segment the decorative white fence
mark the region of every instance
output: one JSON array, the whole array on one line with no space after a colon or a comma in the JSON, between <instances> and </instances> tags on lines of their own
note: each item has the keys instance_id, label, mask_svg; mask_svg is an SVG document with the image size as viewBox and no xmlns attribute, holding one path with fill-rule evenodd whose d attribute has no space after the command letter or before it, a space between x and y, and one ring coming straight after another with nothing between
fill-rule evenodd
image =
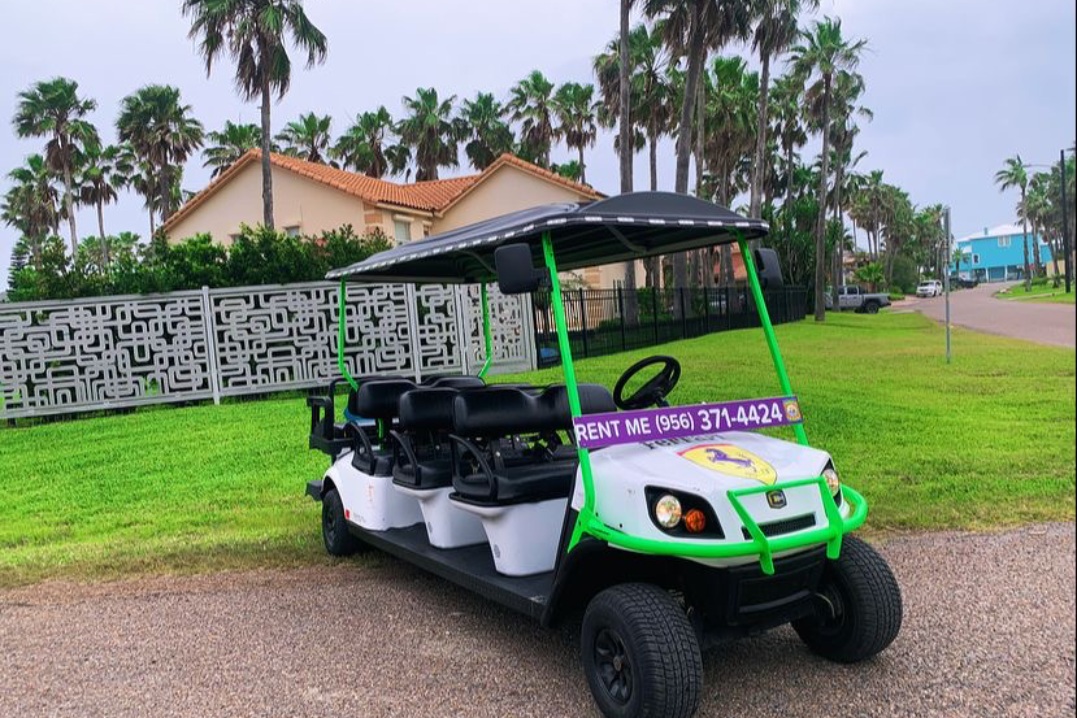
<instances>
[{"instance_id":1,"label":"decorative white fence","mask_svg":"<svg viewBox=\"0 0 1077 718\"><path fill-rule=\"evenodd\" d=\"M338 376L337 353L338 284L314 283L177 292L155 295L82 299L59 302L0 303L0 419L203 399L319 386ZM345 358L352 374L391 373L417 377L447 373L475 373L484 360L478 287L387 285L354 285L347 288ZM535 367L533 325L528 297L502 297L493 286L490 290L495 352L493 372L523 371Z\"/></svg>"}]
</instances>

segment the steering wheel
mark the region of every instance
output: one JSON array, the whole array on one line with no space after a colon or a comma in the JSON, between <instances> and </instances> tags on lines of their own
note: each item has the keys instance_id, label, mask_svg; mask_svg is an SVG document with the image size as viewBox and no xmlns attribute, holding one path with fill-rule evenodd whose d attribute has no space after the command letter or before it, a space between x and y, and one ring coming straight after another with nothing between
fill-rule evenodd
<instances>
[{"instance_id":1,"label":"steering wheel","mask_svg":"<svg viewBox=\"0 0 1077 718\"><path fill-rule=\"evenodd\" d=\"M665 398L677 385L681 372L681 366L677 360L672 357L663 355L656 355L644 359L627 368L617 382L614 389L614 402L621 410L634 410L646 408L653 405L666 406ZM658 373L627 398L623 396L624 389L630 380L642 370L657 363L663 365Z\"/></svg>"}]
</instances>

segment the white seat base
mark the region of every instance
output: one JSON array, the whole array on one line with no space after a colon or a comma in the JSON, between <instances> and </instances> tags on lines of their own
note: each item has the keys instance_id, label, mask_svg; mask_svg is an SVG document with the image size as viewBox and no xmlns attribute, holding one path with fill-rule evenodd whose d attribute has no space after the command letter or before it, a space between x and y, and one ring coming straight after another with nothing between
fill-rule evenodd
<instances>
[{"instance_id":1,"label":"white seat base","mask_svg":"<svg viewBox=\"0 0 1077 718\"><path fill-rule=\"evenodd\" d=\"M398 492L418 501L430 544L436 548L449 549L485 543L487 539L481 519L476 515L460 510L459 504L450 501L449 495L454 490L450 487L434 489L416 489L393 483L393 488Z\"/></svg>"},{"instance_id":2,"label":"white seat base","mask_svg":"<svg viewBox=\"0 0 1077 718\"><path fill-rule=\"evenodd\" d=\"M492 551L496 570L505 576L525 576L552 571L555 565L561 530L568 499L560 498L545 501L498 506L480 506L450 499L454 506L461 510L480 517Z\"/></svg>"},{"instance_id":3,"label":"white seat base","mask_svg":"<svg viewBox=\"0 0 1077 718\"><path fill-rule=\"evenodd\" d=\"M336 486L345 509L345 516L347 520L371 531L383 531L395 528L404 528L422 522L423 518L418 502L415 498L393 491L392 476L372 476L359 471L351 463L352 453L348 452L338 459L325 475Z\"/></svg>"}]
</instances>

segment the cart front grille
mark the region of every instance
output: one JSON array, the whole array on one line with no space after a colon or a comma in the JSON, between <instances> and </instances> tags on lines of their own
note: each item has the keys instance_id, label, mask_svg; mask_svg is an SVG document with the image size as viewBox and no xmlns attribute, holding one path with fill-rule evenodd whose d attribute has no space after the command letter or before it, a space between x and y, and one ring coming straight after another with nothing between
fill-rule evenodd
<instances>
[{"instance_id":1,"label":"cart front grille","mask_svg":"<svg viewBox=\"0 0 1077 718\"><path fill-rule=\"evenodd\" d=\"M813 527L816 523L815 514L806 514L804 515L766 523L758 524L765 537L773 537L791 533ZM746 540L750 540L751 536L747 528L742 526L742 534Z\"/></svg>"}]
</instances>

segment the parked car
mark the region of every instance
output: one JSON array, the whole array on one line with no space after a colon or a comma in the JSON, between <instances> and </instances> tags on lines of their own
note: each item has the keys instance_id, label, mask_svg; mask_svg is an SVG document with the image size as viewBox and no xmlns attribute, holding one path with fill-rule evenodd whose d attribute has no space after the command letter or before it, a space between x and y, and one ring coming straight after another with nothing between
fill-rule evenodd
<instances>
[{"instance_id":1,"label":"parked car","mask_svg":"<svg viewBox=\"0 0 1077 718\"><path fill-rule=\"evenodd\" d=\"M959 276L951 276L950 283L952 288L973 288L979 285L977 279Z\"/></svg>"},{"instance_id":2,"label":"parked car","mask_svg":"<svg viewBox=\"0 0 1077 718\"><path fill-rule=\"evenodd\" d=\"M935 280L927 280L921 283L920 283L916 290L916 297L935 297L940 296L943 292L943 286L941 281Z\"/></svg>"},{"instance_id":3,"label":"parked car","mask_svg":"<svg viewBox=\"0 0 1077 718\"><path fill-rule=\"evenodd\" d=\"M839 289L839 310L852 310L862 313L875 314L883 307L890 306L891 302L887 293L871 293L858 286L846 286ZM832 296L829 291L825 296L825 308L829 310L834 308Z\"/></svg>"}]
</instances>

